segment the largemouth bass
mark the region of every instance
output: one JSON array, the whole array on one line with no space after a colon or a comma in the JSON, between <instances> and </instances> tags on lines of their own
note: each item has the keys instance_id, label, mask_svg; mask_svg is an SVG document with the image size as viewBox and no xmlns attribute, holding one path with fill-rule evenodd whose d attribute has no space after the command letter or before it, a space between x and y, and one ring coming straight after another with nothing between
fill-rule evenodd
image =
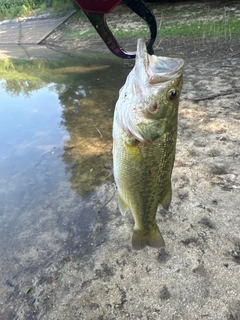
<instances>
[{"instance_id":1,"label":"largemouth bass","mask_svg":"<svg viewBox=\"0 0 240 320\"><path fill-rule=\"evenodd\" d=\"M135 221L132 243L133 249L141 249L147 246L158 248L164 247L164 242L156 222L156 213L159 202L167 210L170 204L172 196L171 177L175 156L175 151L177 135L178 111L179 99L182 86L183 60L178 58L158 57L154 55L148 55L145 43L143 39L138 40L135 66L127 77L125 85L121 88L115 109L113 127L113 154L114 176L118 191L118 199L120 212L124 215L129 208Z\"/></svg>"}]
</instances>

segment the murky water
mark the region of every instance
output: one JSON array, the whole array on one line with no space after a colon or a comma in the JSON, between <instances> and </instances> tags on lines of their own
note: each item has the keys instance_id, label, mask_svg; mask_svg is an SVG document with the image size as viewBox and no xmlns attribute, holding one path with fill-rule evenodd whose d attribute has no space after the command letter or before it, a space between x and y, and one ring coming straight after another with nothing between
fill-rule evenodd
<instances>
[{"instance_id":1,"label":"murky water","mask_svg":"<svg viewBox=\"0 0 240 320\"><path fill-rule=\"evenodd\" d=\"M35 59L24 60L7 58L0 62L1 71L0 76L0 186L0 251L2 258L0 268L6 270L0 282L9 297L16 297L22 289L15 283L21 282L24 288L32 285L31 275L42 272L55 261L65 261L67 255L88 253L90 249L91 228L97 219L93 201L97 199L95 189L108 181L112 185L112 117L119 90L131 66L131 62L125 62L111 56L82 55L72 58L64 56L59 60Z\"/></svg>"}]
</instances>

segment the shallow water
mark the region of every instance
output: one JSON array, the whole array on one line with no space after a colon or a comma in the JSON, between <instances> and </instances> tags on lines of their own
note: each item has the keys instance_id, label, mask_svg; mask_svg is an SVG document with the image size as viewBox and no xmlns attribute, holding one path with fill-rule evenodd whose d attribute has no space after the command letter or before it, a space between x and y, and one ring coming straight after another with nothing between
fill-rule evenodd
<instances>
[{"instance_id":1,"label":"shallow water","mask_svg":"<svg viewBox=\"0 0 240 320\"><path fill-rule=\"evenodd\" d=\"M26 272L31 287L31 274L42 271L46 267L72 253L80 255L91 251L90 239L92 235L91 228L98 217L94 208L93 199L104 205L104 197L98 201L95 191L96 188L107 182L112 183L112 121L114 106L118 96L118 91L123 83L131 62L123 62L113 57L89 54L72 57L62 56L56 60L38 59L6 59L1 61L0 84L0 206L0 251L2 258L0 268L6 270L1 283L12 297L14 287L16 296L19 291L14 285L14 281L22 282L26 286Z\"/></svg>"},{"instance_id":2,"label":"shallow water","mask_svg":"<svg viewBox=\"0 0 240 320\"><path fill-rule=\"evenodd\" d=\"M1 188L0 191L0 204L2 208L8 205L18 208L27 204L29 200L36 202L42 201L40 194L44 191L49 192L55 187L59 180L67 178L64 172L64 164L58 156L63 143L68 140L69 135L63 126L59 125L62 112L62 108L59 103L57 94L51 90L48 86L33 92L28 97L21 94L12 96L3 89L3 81L0 90L1 99L0 116L0 148L1 152L0 169ZM48 179L50 175L53 179Z\"/></svg>"},{"instance_id":3,"label":"shallow water","mask_svg":"<svg viewBox=\"0 0 240 320\"><path fill-rule=\"evenodd\" d=\"M93 190L95 186L111 178L111 148L112 140L111 136L113 112L119 89L124 81L124 71L123 64L117 60L98 55L98 58L81 55L79 58L67 58L63 56L64 60L50 61L37 59L28 61L14 59L3 62L2 78L0 85L1 105L0 103L1 178L5 186L3 192L10 188L6 196L14 203L15 195L26 193L25 187L18 186L20 176L32 180L39 190L44 182L44 178L37 182L37 176L41 170L45 176L51 175L54 179L49 179L46 192L50 191L60 179L71 180L73 189L83 196ZM2 196L1 202L7 201Z\"/></svg>"}]
</instances>

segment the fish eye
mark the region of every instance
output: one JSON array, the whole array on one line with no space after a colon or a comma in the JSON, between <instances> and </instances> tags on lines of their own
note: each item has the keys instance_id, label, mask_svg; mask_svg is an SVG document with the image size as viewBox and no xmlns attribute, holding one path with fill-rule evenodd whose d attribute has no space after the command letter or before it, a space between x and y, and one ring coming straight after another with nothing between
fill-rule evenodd
<instances>
[{"instance_id":1,"label":"fish eye","mask_svg":"<svg viewBox=\"0 0 240 320\"><path fill-rule=\"evenodd\" d=\"M167 98L170 100L175 100L179 95L179 91L175 89L170 89L167 94Z\"/></svg>"}]
</instances>

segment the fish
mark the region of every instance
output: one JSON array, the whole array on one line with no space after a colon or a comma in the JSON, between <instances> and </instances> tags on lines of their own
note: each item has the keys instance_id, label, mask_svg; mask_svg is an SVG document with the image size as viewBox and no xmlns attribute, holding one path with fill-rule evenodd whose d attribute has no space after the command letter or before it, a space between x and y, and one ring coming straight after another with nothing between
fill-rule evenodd
<instances>
[{"instance_id":1,"label":"fish","mask_svg":"<svg viewBox=\"0 0 240 320\"><path fill-rule=\"evenodd\" d=\"M184 61L180 58L164 57L148 54L144 39L138 39L137 46L135 65L128 75L125 83L119 92L119 96L115 106L112 131L113 141L113 172L118 194L118 207L123 216L129 209L133 216L135 224L132 239L132 248L137 251L147 246L160 249L166 245L156 222L156 214L159 203L164 209L168 210L172 197L171 176L175 158L177 134L179 100L183 82L183 71Z\"/></svg>"}]
</instances>

